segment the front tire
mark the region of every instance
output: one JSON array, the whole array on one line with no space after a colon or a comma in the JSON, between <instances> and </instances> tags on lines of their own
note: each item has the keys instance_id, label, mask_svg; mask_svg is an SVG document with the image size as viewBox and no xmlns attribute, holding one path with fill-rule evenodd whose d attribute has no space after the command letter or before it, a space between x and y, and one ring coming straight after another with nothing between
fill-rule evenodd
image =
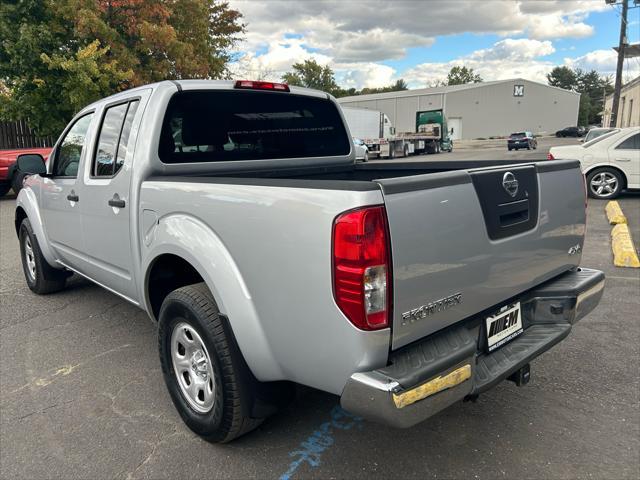
<instances>
[{"instance_id":1,"label":"front tire","mask_svg":"<svg viewBox=\"0 0 640 480\"><path fill-rule=\"evenodd\" d=\"M368 152L365 151L362 162L368 162L369 158Z\"/></svg>"},{"instance_id":2,"label":"front tire","mask_svg":"<svg viewBox=\"0 0 640 480\"><path fill-rule=\"evenodd\" d=\"M601 199L605 199L609 200L618 197L625 185L625 180L621 174L616 170L609 168L600 168L588 173L587 180L588 193L591 198Z\"/></svg>"},{"instance_id":3,"label":"front tire","mask_svg":"<svg viewBox=\"0 0 640 480\"><path fill-rule=\"evenodd\" d=\"M19 231L19 236L21 255L23 270L28 287L35 293L40 294L47 294L62 290L65 286L67 277L69 276L68 272L51 267L43 256L28 217L22 221Z\"/></svg>"},{"instance_id":4,"label":"front tire","mask_svg":"<svg viewBox=\"0 0 640 480\"><path fill-rule=\"evenodd\" d=\"M11 188L12 188L10 184L0 184L0 198L6 195Z\"/></svg>"},{"instance_id":5,"label":"front tire","mask_svg":"<svg viewBox=\"0 0 640 480\"><path fill-rule=\"evenodd\" d=\"M206 285L201 283L180 288L170 293L163 302L160 312L158 337L160 358L163 376L173 402L184 422L191 430L211 442L226 443L256 428L263 419L250 417L253 397L252 386L255 381L238 348L227 320L219 313L216 303Z\"/></svg>"}]
</instances>

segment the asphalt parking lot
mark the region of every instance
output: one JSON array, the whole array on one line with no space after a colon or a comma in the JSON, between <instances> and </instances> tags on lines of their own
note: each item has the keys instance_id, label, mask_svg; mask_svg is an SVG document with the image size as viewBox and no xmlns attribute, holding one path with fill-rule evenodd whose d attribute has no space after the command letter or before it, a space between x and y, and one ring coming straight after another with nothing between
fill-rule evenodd
<instances>
[{"instance_id":1,"label":"asphalt parking lot","mask_svg":"<svg viewBox=\"0 0 640 480\"><path fill-rule=\"evenodd\" d=\"M13 226L14 197L0 198L0 478L155 478L492 478L638 478L640 474L640 322L640 270L615 268L612 264L608 225L604 213L605 202L590 201L582 265L604 270L607 275L606 293L599 307L575 327L569 338L532 363L532 381L524 388L505 382L472 403L459 403L410 430L396 430L355 418L340 410L337 397L306 388L295 403L263 424L258 430L227 445L211 445L190 432L178 417L162 381L157 352L155 327L144 313L91 283L74 277L65 291L42 298L31 293L25 284L19 260L19 248ZM640 240L640 194L626 194L620 199L637 245ZM535 151L461 151L446 155L473 158L509 158L510 154L545 158L548 144Z\"/></svg>"}]
</instances>

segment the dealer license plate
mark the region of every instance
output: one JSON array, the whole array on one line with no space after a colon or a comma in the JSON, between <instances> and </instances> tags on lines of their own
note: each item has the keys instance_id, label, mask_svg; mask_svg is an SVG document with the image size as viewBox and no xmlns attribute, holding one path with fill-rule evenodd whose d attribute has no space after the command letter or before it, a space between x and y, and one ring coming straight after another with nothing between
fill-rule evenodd
<instances>
[{"instance_id":1,"label":"dealer license plate","mask_svg":"<svg viewBox=\"0 0 640 480\"><path fill-rule=\"evenodd\" d=\"M516 304L505 307L499 312L486 319L487 344L489 353L493 351L512 340L523 332L521 314L520 304L518 301Z\"/></svg>"}]
</instances>

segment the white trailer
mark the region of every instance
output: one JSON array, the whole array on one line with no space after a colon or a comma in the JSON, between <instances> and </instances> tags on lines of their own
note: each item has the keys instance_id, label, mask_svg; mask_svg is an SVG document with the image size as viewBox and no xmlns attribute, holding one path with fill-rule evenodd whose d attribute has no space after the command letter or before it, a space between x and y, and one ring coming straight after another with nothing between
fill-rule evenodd
<instances>
[{"instance_id":1,"label":"white trailer","mask_svg":"<svg viewBox=\"0 0 640 480\"><path fill-rule=\"evenodd\" d=\"M370 155L381 157L393 158L397 156L408 156L415 153L431 153L439 150L438 146L441 138L441 128L440 124L421 125L418 132L405 132L397 133L388 116L381 111L349 107L341 107L352 137L361 139L366 145Z\"/></svg>"}]
</instances>

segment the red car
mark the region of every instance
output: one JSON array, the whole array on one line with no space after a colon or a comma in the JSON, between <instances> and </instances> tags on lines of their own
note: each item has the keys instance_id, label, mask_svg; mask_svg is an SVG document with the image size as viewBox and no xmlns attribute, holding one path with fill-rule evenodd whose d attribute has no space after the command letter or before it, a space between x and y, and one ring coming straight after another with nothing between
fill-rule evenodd
<instances>
[{"instance_id":1,"label":"red car","mask_svg":"<svg viewBox=\"0 0 640 480\"><path fill-rule=\"evenodd\" d=\"M21 187L21 182L18 181L19 179L14 178L14 169L12 167L15 163L18 155L25 154L40 154L47 160L52 148L34 148L31 149L0 150L0 197L4 196L12 187L16 193Z\"/></svg>"}]
</instances>

